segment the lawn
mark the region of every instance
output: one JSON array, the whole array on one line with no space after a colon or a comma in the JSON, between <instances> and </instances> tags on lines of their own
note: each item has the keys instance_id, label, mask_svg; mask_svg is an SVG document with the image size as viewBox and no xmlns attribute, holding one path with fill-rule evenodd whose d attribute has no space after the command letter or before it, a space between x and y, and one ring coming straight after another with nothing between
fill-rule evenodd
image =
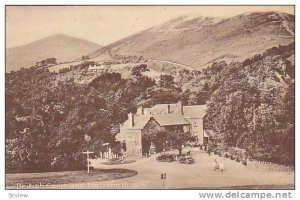
<instances>
[{"instance_id":1,"label":"lawn","mask_svg":"<svg viewBox=\"0 0 300 200\"><path fill-rule=\"evenodd\" d=\"M23 185L23 189L34 189L29 187L34 187L37 189L44 189L40 187L47 186L46 188L51 188L50 186L66 184L80 184L90 182L96 182L116 180L134 176L138 173L132 170L124 169L94 169L96 170L91 170L89 174L85 171L72 171L56 172L34 173L12 174L6 174L6 188L13 189L21 189L21 185Z\"/></svg>"},{"instance_id":2,"label":"lawn","mask_svg":"<svg viewBox=\"0 0 300 200\"><path fill-rule=\"evenodd\" d=\"M129 160L123 159L125 160L118 159L115 159L111 160L107 161L109 162L104 162L103 164L107 165L111 165L126 164L136 162L135 160Z\"/></svg>"}]
</instances>

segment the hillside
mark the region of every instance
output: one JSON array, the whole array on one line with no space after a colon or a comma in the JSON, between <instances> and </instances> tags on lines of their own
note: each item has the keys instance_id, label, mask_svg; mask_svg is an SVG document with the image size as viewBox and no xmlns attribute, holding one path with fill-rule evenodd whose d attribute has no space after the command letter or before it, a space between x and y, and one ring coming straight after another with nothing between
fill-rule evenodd
<instances>
[{"instance_id":1,"label":"hillside","mask_svg":"<svg viewBox=\"0 0 300 200\"><path fill-rule=\"evenodd\" d=\"M252 12L225 19L218 19L210 17L204 17L202 16L193 18L186 16L181 16L159 26L153 27L104 47L97 50L89 55L93 58L101 57L108 54L113 55L131 55L142 56L149 59L155 59L174 62L196 68L203 68L208 65L212 61L224 60L228 62L235 61L241 61L258 53L262 53L266 49L274 46L287 44L294 41L294 15L277 12Z\"/></svg>"},{"instance_id":2,"label":"hillside","mask_svg":"<svg viewBox=\"0 0 300 200\"><path fill-rule=\"evenodd\" d=\"M262 54L258 54L250 59L246 59L241 63L236 63L226 66L214 66L205 73L214 74L207 82L212 92L209 96L208 108L208 114L206 117L206 125L220 133L223 138L226 145L238 147L246 150L248 154L259 160L262 160L284 164L294 164L295 126L295 71L294 58L295 44L291 43L290 45L271 48L267 50Z\"/></svg>"},{"instance_id":3,"label":"hillside","mask_svg":"<svg viewBox=\"0 0 300 200\"><path fill-rule=\"evenodd\" d=\"M6 51L6 71L18 70L22 67L29 67L33 65L40 60L52 57L56 57L58 62L65 62L72 61L79 58L83 55L87 54L99 48L101 46L89 41L84 40L61 34L57 34L25 45L19 47L9 48Z\"/></svg>"},{"instance_id":4,"label":"hillside","mask_svg":"<svg viewBox=\"0 0 300 200\"><path fill-rule=\"evenodd\" d=\"M213 129L222 139L221 143L227 146L245 149L250 158L288 165L294 165L295 123L294 119L295 107L294 85L295 81L294 43L287 45L270 48L243 61L229 64L222 62L215 62L209 67L200 71L174 68L175 74L171 71L166 71L155 80L149 77L149 71L155 70L154 64L150 70L146 64L126 67L128 73L127 77L122 76L124 71L118 74L118 69L105 70L96 74L92 74L88 71L89 61L80 64L69 69L62 70L58 73L51 72L46 68L33 67L6 74L6 88L6 168L13 173L18 172L76 170L83 166L77 153L92 147L97 151L103 148L102 144L107 142L111 144L114 152L119 152L119 147L115 140L116 128L127 119L127 113L136 111L137 107L141 105L148 107L162 103L174 103L181 100L184 105L192 105L207 104L208 110L205 120L205 129ZM84 79L89 79L88 83L82 80Z\"/></svg>"}]
</instances>

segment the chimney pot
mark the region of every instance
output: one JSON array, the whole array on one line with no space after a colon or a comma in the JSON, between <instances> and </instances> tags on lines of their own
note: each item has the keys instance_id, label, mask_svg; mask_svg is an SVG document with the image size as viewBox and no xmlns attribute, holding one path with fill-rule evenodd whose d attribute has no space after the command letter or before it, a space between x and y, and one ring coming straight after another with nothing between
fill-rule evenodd
<instances>
[{"instance_id":1,"label":"chimney pot","mask_svg":"<svg viewBox=\"0 0 300 200\"><path fill-rule=\"evenodd\" d=\"M183 109L182 102L180 101L178 101L178 106L179 114L183 115Z\"/></svg>"},{"instance_id":2,"label":"chimney pot","mask_svg":"<svg viewBox=\"0 0 300 200\"><path fill-rule=\"evenodd\" d=\"M137 110L137 115L144 115L144 111L143 106L139 106Z\"/></svg>"},{"instance_id":3,"label":"chimney pot","mask_svg":"<svg viewBox=\"0 0 300 200\"><path fill-rule=\"evenodd\" d=\"M129 113L128 116L129 124L130 128L133 128L134 126L134 114L133 113Z\"/></svg>"}]
</instances>

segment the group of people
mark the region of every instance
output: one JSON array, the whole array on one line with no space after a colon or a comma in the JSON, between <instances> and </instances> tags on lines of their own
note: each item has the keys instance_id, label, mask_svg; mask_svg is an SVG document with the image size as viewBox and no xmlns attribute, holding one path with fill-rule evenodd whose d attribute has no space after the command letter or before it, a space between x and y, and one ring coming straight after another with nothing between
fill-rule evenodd
<instances>
[{"instance_id":1,"label":"group of people","mask_svg":"<svg viewBox=\"0 0 300 200\"><path fill-rule=\"evenodd\" d=\"M205 145L206 144L201 144L200 146L200 150L202 150L207 151L208 149L208 145L207 144Z\"/></svg>"},{"instance_id":2,"label":"group of people","mask_svg":"<svg viewBox=\"0 0 300 200\"><path fill-rule=\"evenodd\" d=\"M216 158L214 161L214 163L213 167L214 171L219 170L222 172L224 172L225 168L224 170L224 166L222 162L217 162Z\"/></svg>"},{"instance_id":3,"label":"group of people","mask_svg":"<svg viewBox=\"0 0 300 200\"><path fill-rule=\"evenodd\" d=\"M214 158L213 165L213 169L214 171L219 170L222 172L224 172L225 169L223 163L221 161L219 162L215 159ZM207 144L202 144L204 145L200 145L200 150L204 150L205 151L209 154L210 157L211 155L212 150L209 148Z\"/></svg>"}]
</instances>

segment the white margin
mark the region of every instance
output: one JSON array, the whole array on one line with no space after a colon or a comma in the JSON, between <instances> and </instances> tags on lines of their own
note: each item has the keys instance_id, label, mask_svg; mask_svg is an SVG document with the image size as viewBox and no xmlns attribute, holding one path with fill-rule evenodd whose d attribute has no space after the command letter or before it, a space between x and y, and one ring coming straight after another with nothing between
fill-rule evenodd
<instances>
[{"instance_id":1,"label":"white margin","mask_svg":"<svg viewBox=\"0 0 300 200\"><path fill-rule=\"evenodd\" d=\"M123 4L127 5L156 4L165 5L169 4L176 5L188 5L186 4L199 5L296 5L296 40L299 32L299 18L298 7L300 1L292 0L225 0L206 0L202 1L190 0L122 0L112 0L108 1L98 0L74 0L70 1L62 0L42 0L38 1L34 0L2 0L0 10L0 27L2 48L0 50L1 55L0 80L1 95L0 102L2 110L0 116L1 130L0 134L1 139L0 158L0 177L1 199L8 199L8 193L29 193L29 199L37 200L46 199L44 200L62 199L103 199L108 200L115 199L126 200L124 199L139 200L173 199L171 200L178 199L185 200L200 199L198 194L198 192L207 192L203 190L155 190L121 190L117 191L107 190L103 191L93 190L60 190L51 191L47 190L31 191L22 191L20 190L16 191L4 190L4 164L5 154L4 150L5 124L5 106L4 102L5 88L5 65L4 67L5 49L4 45L5 35L4 27L5 21L5 15L4 13L5 5L19 4L24 5L36 4L41 5L49 5L53 4L58 5L73 5L77 4L82 5L90 4L95 5L104 5ZM300 175L299 159L296 157L296 190L292 192L293 199L300 199L299 187ZM298 158L300 153L299 140L297 133L300 133L299 125L299 112L296 113L296 155ZM296 92L300 87L299 76L300 71L296 68ZM299 43L296 41L296 63L298 63L299 55ZM296 102L300 100L299 91L296 94ZM299 111L299 103L296 103L296 111ZM277 191L269 190L271 192L275 192ZM226 190L221 192L228 192Z\"/></svg>"}]
</instances>

